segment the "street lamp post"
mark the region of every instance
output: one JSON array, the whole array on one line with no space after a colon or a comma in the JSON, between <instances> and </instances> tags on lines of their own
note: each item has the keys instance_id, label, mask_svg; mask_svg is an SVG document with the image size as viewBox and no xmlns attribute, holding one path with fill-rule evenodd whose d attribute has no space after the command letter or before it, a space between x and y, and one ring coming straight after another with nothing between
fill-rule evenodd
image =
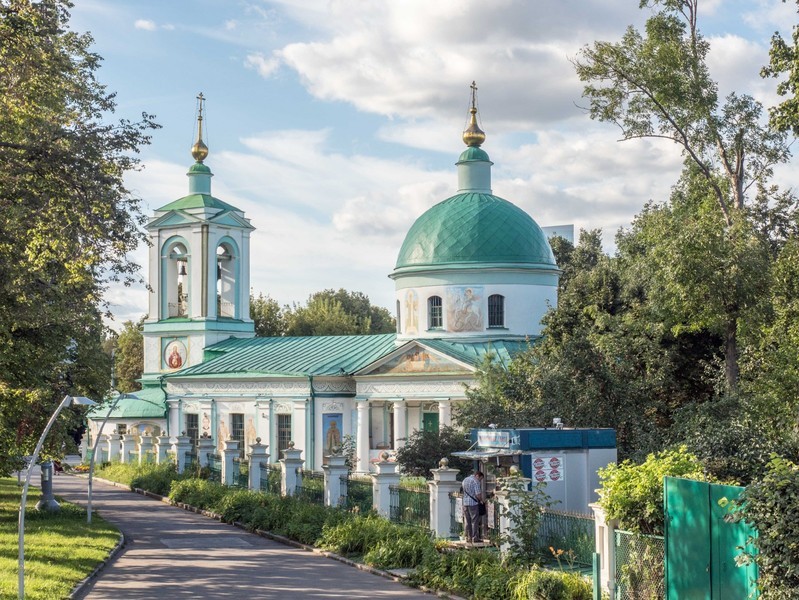
<instances>
[{"instance_id":1,"label":"street lamp post","mask_svg":"<svg viewBox=\"0 0 799 600\"><path fill-rule=\"evenodd\" d=\"M90 461L88 477L88 489L87 512L87 523L91 524L92 516L92 507L93 473L98 446L102 435L103 429L120 399L129 396L126 394L118 394L114 400L99 428L93 447Z\"/></svg>"},{"instance_id":2,"label":"street lamp post","mask_svg":"<svg viewBox=\"0 0 799 600\"><path fill-rule=\"evenodd\" d=\"M36 463L45 439L55 421L62 410L66 407L72 405L86 405L84 406L96 405L96 402L88 398L80 396L72 396L66 395L49 420L44 431L39 439L32 456L27 470L25 482L23 487L21 504L19 513L18 536L18 584L19 600L24 600L24 527L27 496L32 470Z\"/></svg>"}]
</instances>

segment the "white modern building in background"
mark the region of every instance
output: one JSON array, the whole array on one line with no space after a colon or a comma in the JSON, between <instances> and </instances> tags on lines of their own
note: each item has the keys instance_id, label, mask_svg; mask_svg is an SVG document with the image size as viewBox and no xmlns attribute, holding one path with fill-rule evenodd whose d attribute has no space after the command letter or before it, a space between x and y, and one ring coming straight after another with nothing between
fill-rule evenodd
<instances>
[{"instance_id":1,"label":"white modern building in background","mask_svg":"<svg viewBox=\"0 0 799 600\"><path fill-rule=\"evenodd\" d=\"M357 471L367 471L382 452L396 450L415 429L435 430L452 422L452 406L465 398L465 386L473 383L475 370L488 353L504 364L541 334L541 317L556 303L559 274L546 234L527 213L491 192L491 160L481 147L486 135L478 128L473 102L470 123L462 137L467 147L457 161L458 192L422 214L409 230L390 276L395 286L397 333L374 335L256 338L249 314L250 224L242 211L211 195L211 170L204 162L209 152L202 140L202 112L192 155L196 161L189 170L189 194L158 209L147 225L150 237L149 280L152 291L145 325L143 390L120 400L111 420L120 431L176 435L185 431L194 440L207 433L218 448L231 436L245 447L259 438L268 444L273 462L292 440L304 453L307 469L318 469L345 435L352 435L357 444ZM274 255L257 259L280 260L277 247Z\"/></svg>"}]
</instances>

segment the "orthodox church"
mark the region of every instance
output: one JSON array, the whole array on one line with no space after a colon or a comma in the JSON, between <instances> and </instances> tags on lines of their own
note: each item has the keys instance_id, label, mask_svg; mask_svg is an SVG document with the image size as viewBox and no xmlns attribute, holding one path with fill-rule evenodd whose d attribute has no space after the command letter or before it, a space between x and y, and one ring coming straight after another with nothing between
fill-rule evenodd
<instances>
[{"instance_id":1,"label":"orthodox church","mask_svg":"<svg viewBox=\"0 0 799 600\"><path fill-rule=\"evenodd\" d=\"M474 91L469 123L462 136L466 147L457 161L458 192L422 213L407 233L390 276L395 286L397 333L372 335L256 338L249 312L250 235L254 228L241 210L213 196L207 146L203 142L201 102L187 195L157 209L149 222L149 316L144 325L144 372L141 391L121 399L109 420L119 433L149 430L174 436L184 432L194 440L207 433L220 449L224 440L236 438L245 448L258 437L269 445L270 461L277 461L291 440L303 452L307 469L317 470L347 434L356 441L357 471L368 471L381 453L398 449L415 429L434 430L452 423L452 406L462 400L479 364L488 353L504 365L540 333L542 316L557 302L558 269L545 233L525 211L491 193L491 160L482 147L486 134L478 127ZM100 423L90 422L93 434Z\"/></svg>"}]
</instances>

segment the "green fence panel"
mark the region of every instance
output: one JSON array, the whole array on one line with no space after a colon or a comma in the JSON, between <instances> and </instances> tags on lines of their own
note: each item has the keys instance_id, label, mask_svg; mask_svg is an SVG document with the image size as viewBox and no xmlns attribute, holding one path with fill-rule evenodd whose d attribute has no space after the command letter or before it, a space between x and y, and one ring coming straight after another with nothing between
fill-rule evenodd
<instances>
[{"instance_id":1,"label":"green fence panel","mask_svg":"<svg viewBox=\"0 0 799 600\"><path fill-rule=\"evenodd\" d=\"M757 597L758 568L754 563L740 566L736 565L736 557L743 553L743 549L752 554L755 549L746 541L751 537L756 537L756 530L744 522L729 523L724 520L730 509L729 501L737 499L744 488L714 484L710 486L711 542L712 555L711 584L714 600L742 600Z\"/></svg>"},{"instance_id":2,"label":"green fence panel","mask_svg":"<svg viewBox=\"0 0 799 600\"><path fill-rule=\"evenodd\" d=\"M711 562L710 532L710 518L708 506L709 485L705 482L673 478L665 478L664 487L665 533L667 555L666 576L667 598L673 600L688 598L699 600L711 600L709 582Z\"/></svg>"}]
</instances>

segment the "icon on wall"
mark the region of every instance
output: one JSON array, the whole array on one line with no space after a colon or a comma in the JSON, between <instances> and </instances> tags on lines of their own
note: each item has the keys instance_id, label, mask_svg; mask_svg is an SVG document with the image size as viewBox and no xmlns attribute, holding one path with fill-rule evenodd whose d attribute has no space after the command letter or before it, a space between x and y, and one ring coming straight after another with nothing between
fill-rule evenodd
<instances>
[{"instance_id":1,"label":"icon on wall","mask_svg":"<svg viewBox=\"0 0 799 600\"><path fill-rule=\"evenodd\" d=\"M170 369L180 369L186 365L187 353L186 347L184 342L180 340L173 340L166 343L163 355L163 368Z\"/></svg>"}]
</instances>

